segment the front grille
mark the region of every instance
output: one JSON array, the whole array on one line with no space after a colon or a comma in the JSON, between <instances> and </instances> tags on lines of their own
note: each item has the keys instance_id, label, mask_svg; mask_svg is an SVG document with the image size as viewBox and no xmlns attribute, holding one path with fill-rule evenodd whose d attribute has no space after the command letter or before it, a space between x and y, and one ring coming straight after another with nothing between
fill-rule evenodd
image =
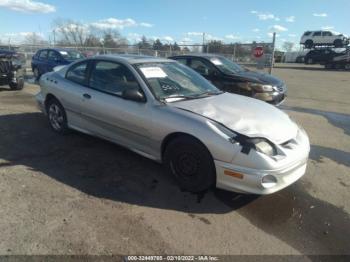
<instances>
[{"instance_id":1,"label":"front grille","mask_svg":"<svg viewBox=\"0 0 350 262\"><path fill-rule=\"evenodd\" d=\"M2 74L6 74L10 72L11 70L11 62L9 61L0 61L0 73Z\"/></svg>"}]
</instances>

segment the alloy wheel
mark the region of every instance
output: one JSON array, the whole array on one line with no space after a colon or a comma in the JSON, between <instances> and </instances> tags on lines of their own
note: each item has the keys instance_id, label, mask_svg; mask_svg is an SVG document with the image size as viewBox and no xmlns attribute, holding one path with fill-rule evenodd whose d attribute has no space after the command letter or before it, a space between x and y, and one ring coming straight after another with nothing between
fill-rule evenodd
<instances>
[{"instance_id":1,"label":"alloy wheel","mask_svg":"<svg viewBox=\"0 0 350 262\"><path fill-rule=\"evenodd\" d=\"M53 104L50 105L49 110L49 117L50 123L53 128L58 131L62 129L64 121L64 118L63 113L58 105L57 105L53 103Z\"/></svg>"}]
</instances>

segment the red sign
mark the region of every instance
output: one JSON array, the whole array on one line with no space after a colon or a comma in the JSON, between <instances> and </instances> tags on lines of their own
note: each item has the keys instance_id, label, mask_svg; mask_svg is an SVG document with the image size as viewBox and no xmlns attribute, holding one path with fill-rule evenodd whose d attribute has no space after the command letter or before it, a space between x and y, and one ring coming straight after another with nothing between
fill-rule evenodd
<instances>
[{"instance_id":1,"label":"red sign","mask_svg":"<svg viewBox=\"0 0 350 262\"><path fill-rule=\"evenodd\" d=\"M264 53L263 48L258 46L259 47L255 47L253 51L253 53L254 57L258 58L262 56L263 56Z\"/></svg>"}]
</instances>

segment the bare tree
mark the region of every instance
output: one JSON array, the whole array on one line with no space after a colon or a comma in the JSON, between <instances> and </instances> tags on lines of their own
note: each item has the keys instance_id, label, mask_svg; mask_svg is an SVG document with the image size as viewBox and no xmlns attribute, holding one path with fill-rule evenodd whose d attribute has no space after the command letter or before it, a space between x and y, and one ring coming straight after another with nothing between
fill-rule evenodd
<instances>
[{"instance_id":1,"label":"bare tree","mask_svg":"<svg viewBox=\"0 0 350 262\"><path fill-rule=\"evenodd\" d=\"M282 46L283 50L286 50L284 51L289 52L293 50L294 44L293 42L286 42L288 41L284 42Z\"/></svg>"},{"instance_id":2,"label":"bare tree","mask_svg":"<svg viewBox=\"0 0 350 262\"><path fill-rule=\"evenodd\" d=\"M55 33L57 36L58 41L56 42L63 44L63 45L74 46L83 46L85 43L89 35L89 30L88 26L82 24L82 23L78 22L68 19L58 19L53 22L53 29Z\"/></svg>"},{"instance_id":3,"label":"bare tree","mask_svg":"<svg viewBox=\"0 0 350 262\"><path fill-rule=\"evenodd\" d=\"M25 44L34 45L40 45L48 43L45 41L44 40L42 36L34 32L30 32L32 33L28 33L25 37L24 42Z\"/></svg>"}]
</instances>

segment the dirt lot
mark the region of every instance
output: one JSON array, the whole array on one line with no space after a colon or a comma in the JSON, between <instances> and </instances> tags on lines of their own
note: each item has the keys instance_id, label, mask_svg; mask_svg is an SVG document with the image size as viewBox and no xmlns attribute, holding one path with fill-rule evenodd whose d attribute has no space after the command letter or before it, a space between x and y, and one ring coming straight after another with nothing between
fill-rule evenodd
<instances>
[{"instance_id":1,"label":"dirt lot","mask_svg":"<svg viewBox=\"0 0 350 262\"><path fill-rule=\"evenodd\" d=\"M160 165L116 145L91 137L76 133L65 136L59 136L51 131L44 116L37 110L33 96L38 90L38 86L28 83L23 91L10 91L3 87L0 91L0 255L17 254L192 254L350 254L350 72L326 71L316 67L300 68L284 64L275 69L274 74L285 80L289 89L288 99L282 108L307 130L312 144L311 154L306 175L297 183L282 191L272 195L260 197L244 196L219 190L212 191L200 196L180 191L172 178L164 174Z\"/></svg>"}]
</instances>

